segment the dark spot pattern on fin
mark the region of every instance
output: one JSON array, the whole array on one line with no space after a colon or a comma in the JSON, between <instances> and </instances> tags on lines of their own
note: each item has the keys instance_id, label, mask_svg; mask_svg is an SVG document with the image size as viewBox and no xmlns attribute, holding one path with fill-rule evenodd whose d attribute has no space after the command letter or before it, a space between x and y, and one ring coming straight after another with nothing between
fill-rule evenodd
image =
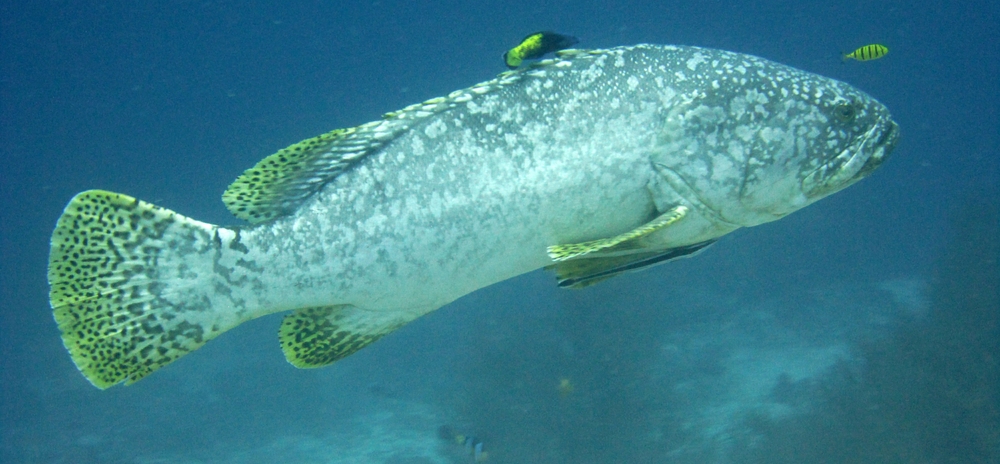
<instances>
[{"instance_id":1,"label":"dark spot pattern on fin","mask_svg":"<svg viewBox=\"0 0 1000 464\"><path fill-rule=\"evenodd\" d=\"M171 282L161 272L166 262L183 255L170 244L182 243L193 253L217 248L217 228L128 196L100 190L91 190L79 194L70 201L59 220L51 238L48 274L50 303L65 346L80 371L93 385L103 389L121 382L131 384L199 347L226 329L204 321L205 309L192 302L183 310L194 310L199 316L191 317L161 297Z\"/></svg>"},{"instance_id":2,"label":"dark spot pattern on fin","mask_svg":"<svg viewBox=\"0 0 1000 464\"><path fill-rule=\"evenodd\" d=\"M402 313L385 313L359 310L351 305L336 305L330 306L299 309L284 318L279 330L279 340L287 361L298 368L317 368L331 364L352 354L402 326L414 318Z\"/></svg>"},{"instance_id":3,"label":"dark spot pattern on fin","mask_svg":"<svg viewBox=\"0 0 1000 464\"><path fill-rule=\"evenodd\" d=\"M500 78L463 90L455 91L447 97L439 97L383 115L383 120L370 122L356 127L335 130L294 144L265 158L239 176L224 192L222 198L227 208L232 214L253 224L265 222L291 213L304 201L359 160L381 148L401 133L426 120L430 116L455 107L472 99L474 95L486 93L502 85L517 81L519 78Z\"/></svg>"},{"instance_id":4,"label":"dark spot pattern on fin","mask_svg":"<svg viewBox=\"0 0 1000 464\"><path fill-rule=\"evenodd\" d=\"M432 116L467 103L479 97L526 79L545 79L545 68L552 66L570 66L576 60L591 60L610 53L620 53L620 50L558 50L556 59L544 60L519 70L502 73L494 79L480 83L468 88L455 91L444 97L435 98L384 114L382 120L370 122L353 128L339 129L296 143L265 158L239 176L225 191L222 198L228 210L237 217L254 224L262 223L291 213L326 184L366 156L376 152L400 134L425 122ZM560 46L576 40L572 37L562 36L554 42Z\"/></svg>"},{"instance_id":5,"label":"dark spot pattern on fin","mask_svg":"<svg viewBox=\"0 0 1000 464\"><path fill-rule=\"evenodd\" d=\"M304 199L319 189L327 181L341 172L355 160L379 145L363 138L352 137L359 131L355 128L336 130L296 143L265 158L243 173L227 188L222 197L226 206L234 215L251 223L260 223L291 212Z\"/></svg>"},{"instance_id":6,"label":"dark spot pattern on fin","mask_svg":"<svg viewBox=\"0 0 1000 464\"><path fill-rule=\"evenodd\" d=\"M359 160L376 151L395 137L433 114L455 107L459 103L470 100L473 93L481 93L492 88L492 81L463 91L457 91L446 97L436 98L384 115L383 120L370 122L356 127L335 130L294 144L265 158L239 176L222 195L223 202L232 214L253 224L265 222L291 213L304 201Z\"/></svg>"}]
</instances>

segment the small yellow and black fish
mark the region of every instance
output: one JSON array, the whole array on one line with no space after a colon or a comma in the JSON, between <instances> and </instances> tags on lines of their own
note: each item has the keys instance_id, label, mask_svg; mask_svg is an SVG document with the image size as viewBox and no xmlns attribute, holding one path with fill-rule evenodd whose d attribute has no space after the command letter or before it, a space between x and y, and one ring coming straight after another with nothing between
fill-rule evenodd
<instances>
[{"instance_id":1,"label":"small yellow and black fish","mask_svg":"<svg viewBox=\"0 0 1000 464\"><path fill-rule=\"evenodd\" d=\"M474 436L458 433L450 426L444 425L438 428L439 437L447 441L453 441L454 443L463 447L467 455L471 457L477 463L485 462L489 456L488 452L484 450L483 442Z\"/></svg>"},{"instance_id":2,"label":"small yellow and black fish","mask_svg":"<svg viewBox=\"0 0 1000 464\"><path fill-rule=\"evenodd\" d=\"M870 44L859 48L848 54L843 55L843 60L854 59L858 61L866 61L878 59L886 55L889 51L887 47L881 44Z\"/></svg>"},{"instance_id":3,"label":"small yellow and black fish","mask_svg":"<svg viewBox=\"0 0 1000 464\"><path fill-rule=\"evenodd\" d=\"M513 69L518 68L524 59L534 59L539 58L548 53L554 52L568 48L580 41L576 37L559 34L548 31L541 31L529 35L522 40L520 44L504 53L503 57L504 61L508 68Z\"/></svg>"}]
</instances>

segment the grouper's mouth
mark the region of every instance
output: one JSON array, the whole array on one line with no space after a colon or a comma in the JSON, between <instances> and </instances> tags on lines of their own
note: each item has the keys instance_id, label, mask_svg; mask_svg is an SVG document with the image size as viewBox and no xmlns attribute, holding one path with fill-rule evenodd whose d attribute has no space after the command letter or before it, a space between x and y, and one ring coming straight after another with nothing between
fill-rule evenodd
<instances>
[{"instance_id":1,"label":"grouper's mouth","mask_svg":"<svg viewBox=\"0 0 1000 464\"><path fill-rule=\"evenodd\" d=\"M859 137L849 146L833 158L806 175L802 181L802 190L809 199L819 199L842 189L869 175L887 159L898 141L899 133L899 126L890 119L886 118L873 125L871 129Z\"/></svg>"}]
</instances>

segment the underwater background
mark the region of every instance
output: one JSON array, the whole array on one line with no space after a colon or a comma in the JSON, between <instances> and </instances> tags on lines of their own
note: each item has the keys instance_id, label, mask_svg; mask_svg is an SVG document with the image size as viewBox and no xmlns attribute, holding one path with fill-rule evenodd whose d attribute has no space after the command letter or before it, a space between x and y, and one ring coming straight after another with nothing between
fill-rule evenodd
<instances>
[{"instance_id":1,"label":"underwater background","mask_svg":"<svg viewBox=\"0 0 1000 464\"><path fill-rule=\"evenodd\" d=\"M1000 254L1000 3L993 1L687 1L551 1L332 2L222 1L120 2L60 1L0 1L0 461L15 463L464 463L476 460L452 435L475 436L495 463L842 463L1000 463L1000 354L998 258ZM209 223L236 224L219 197L240 172L282 147L320 133L377 119L382 114L486 80L505 70L500 54L537 29L579 36L578 48L600 48L645 42L705 46L752 54L851 83L886 104L903 130L891 160L870 178L782 220L734 233L700 255L576 291L556 289L553 275L538 271L480 290L432 313L329 368L301 371L286 363L276 341L280 313L245 324L133 386L99 391L80 375L62 345L49 305L46 271L50 233L66 202L79 191L96 188L125 193ZM891 52L880 60L842 63L841 54L870 43L884 43Z\"/></svg>"}]
</instances>

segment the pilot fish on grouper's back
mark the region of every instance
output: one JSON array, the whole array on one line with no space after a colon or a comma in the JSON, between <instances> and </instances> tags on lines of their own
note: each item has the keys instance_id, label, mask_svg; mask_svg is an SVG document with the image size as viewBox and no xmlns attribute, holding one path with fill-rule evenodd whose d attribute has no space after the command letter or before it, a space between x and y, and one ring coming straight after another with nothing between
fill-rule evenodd
<instances>
[{"instance_id":1,"label":"pilot fish on grouper's back","mask_svg":"<svg viewBox=\"0 0 1000 464\"><path fill-rule=\"evenodd\" d=\"M503 59L507 67L511 69L517 69L527 59L535 59L543 57L544 55L566 49L579 42L577 38L548 31L542 31L528 35L517 45L503 54Z\"/></svg>"},{"instance_id":2,"label":"pilot fish on grouper's back","mask_svg":"<svg viewBox=\"0 0 1000 464\"><path fill-rule=\"evenodd\" d=\"M243 322L275 312L290 311L279 328L280 344L289 362L298 367L319 367L341 359L405 324L475 290L542 267L553 269L562 287L582 287L615 275L696 253L733 230L776 220L867 177L886 159L897 140L899 130L882 104L847 84L748 55L694 47L639 45L602 50L573 50L477 85L387 114L381 120L307 139L268 157L241 175L222 196L228 209L251 224L222 227L200 222L121 194L97 190L82 192L70 201L53 232L49 267L50 299L65 344L80 371L98 388L136 381Z\"/></svg>"}]
</instances>

